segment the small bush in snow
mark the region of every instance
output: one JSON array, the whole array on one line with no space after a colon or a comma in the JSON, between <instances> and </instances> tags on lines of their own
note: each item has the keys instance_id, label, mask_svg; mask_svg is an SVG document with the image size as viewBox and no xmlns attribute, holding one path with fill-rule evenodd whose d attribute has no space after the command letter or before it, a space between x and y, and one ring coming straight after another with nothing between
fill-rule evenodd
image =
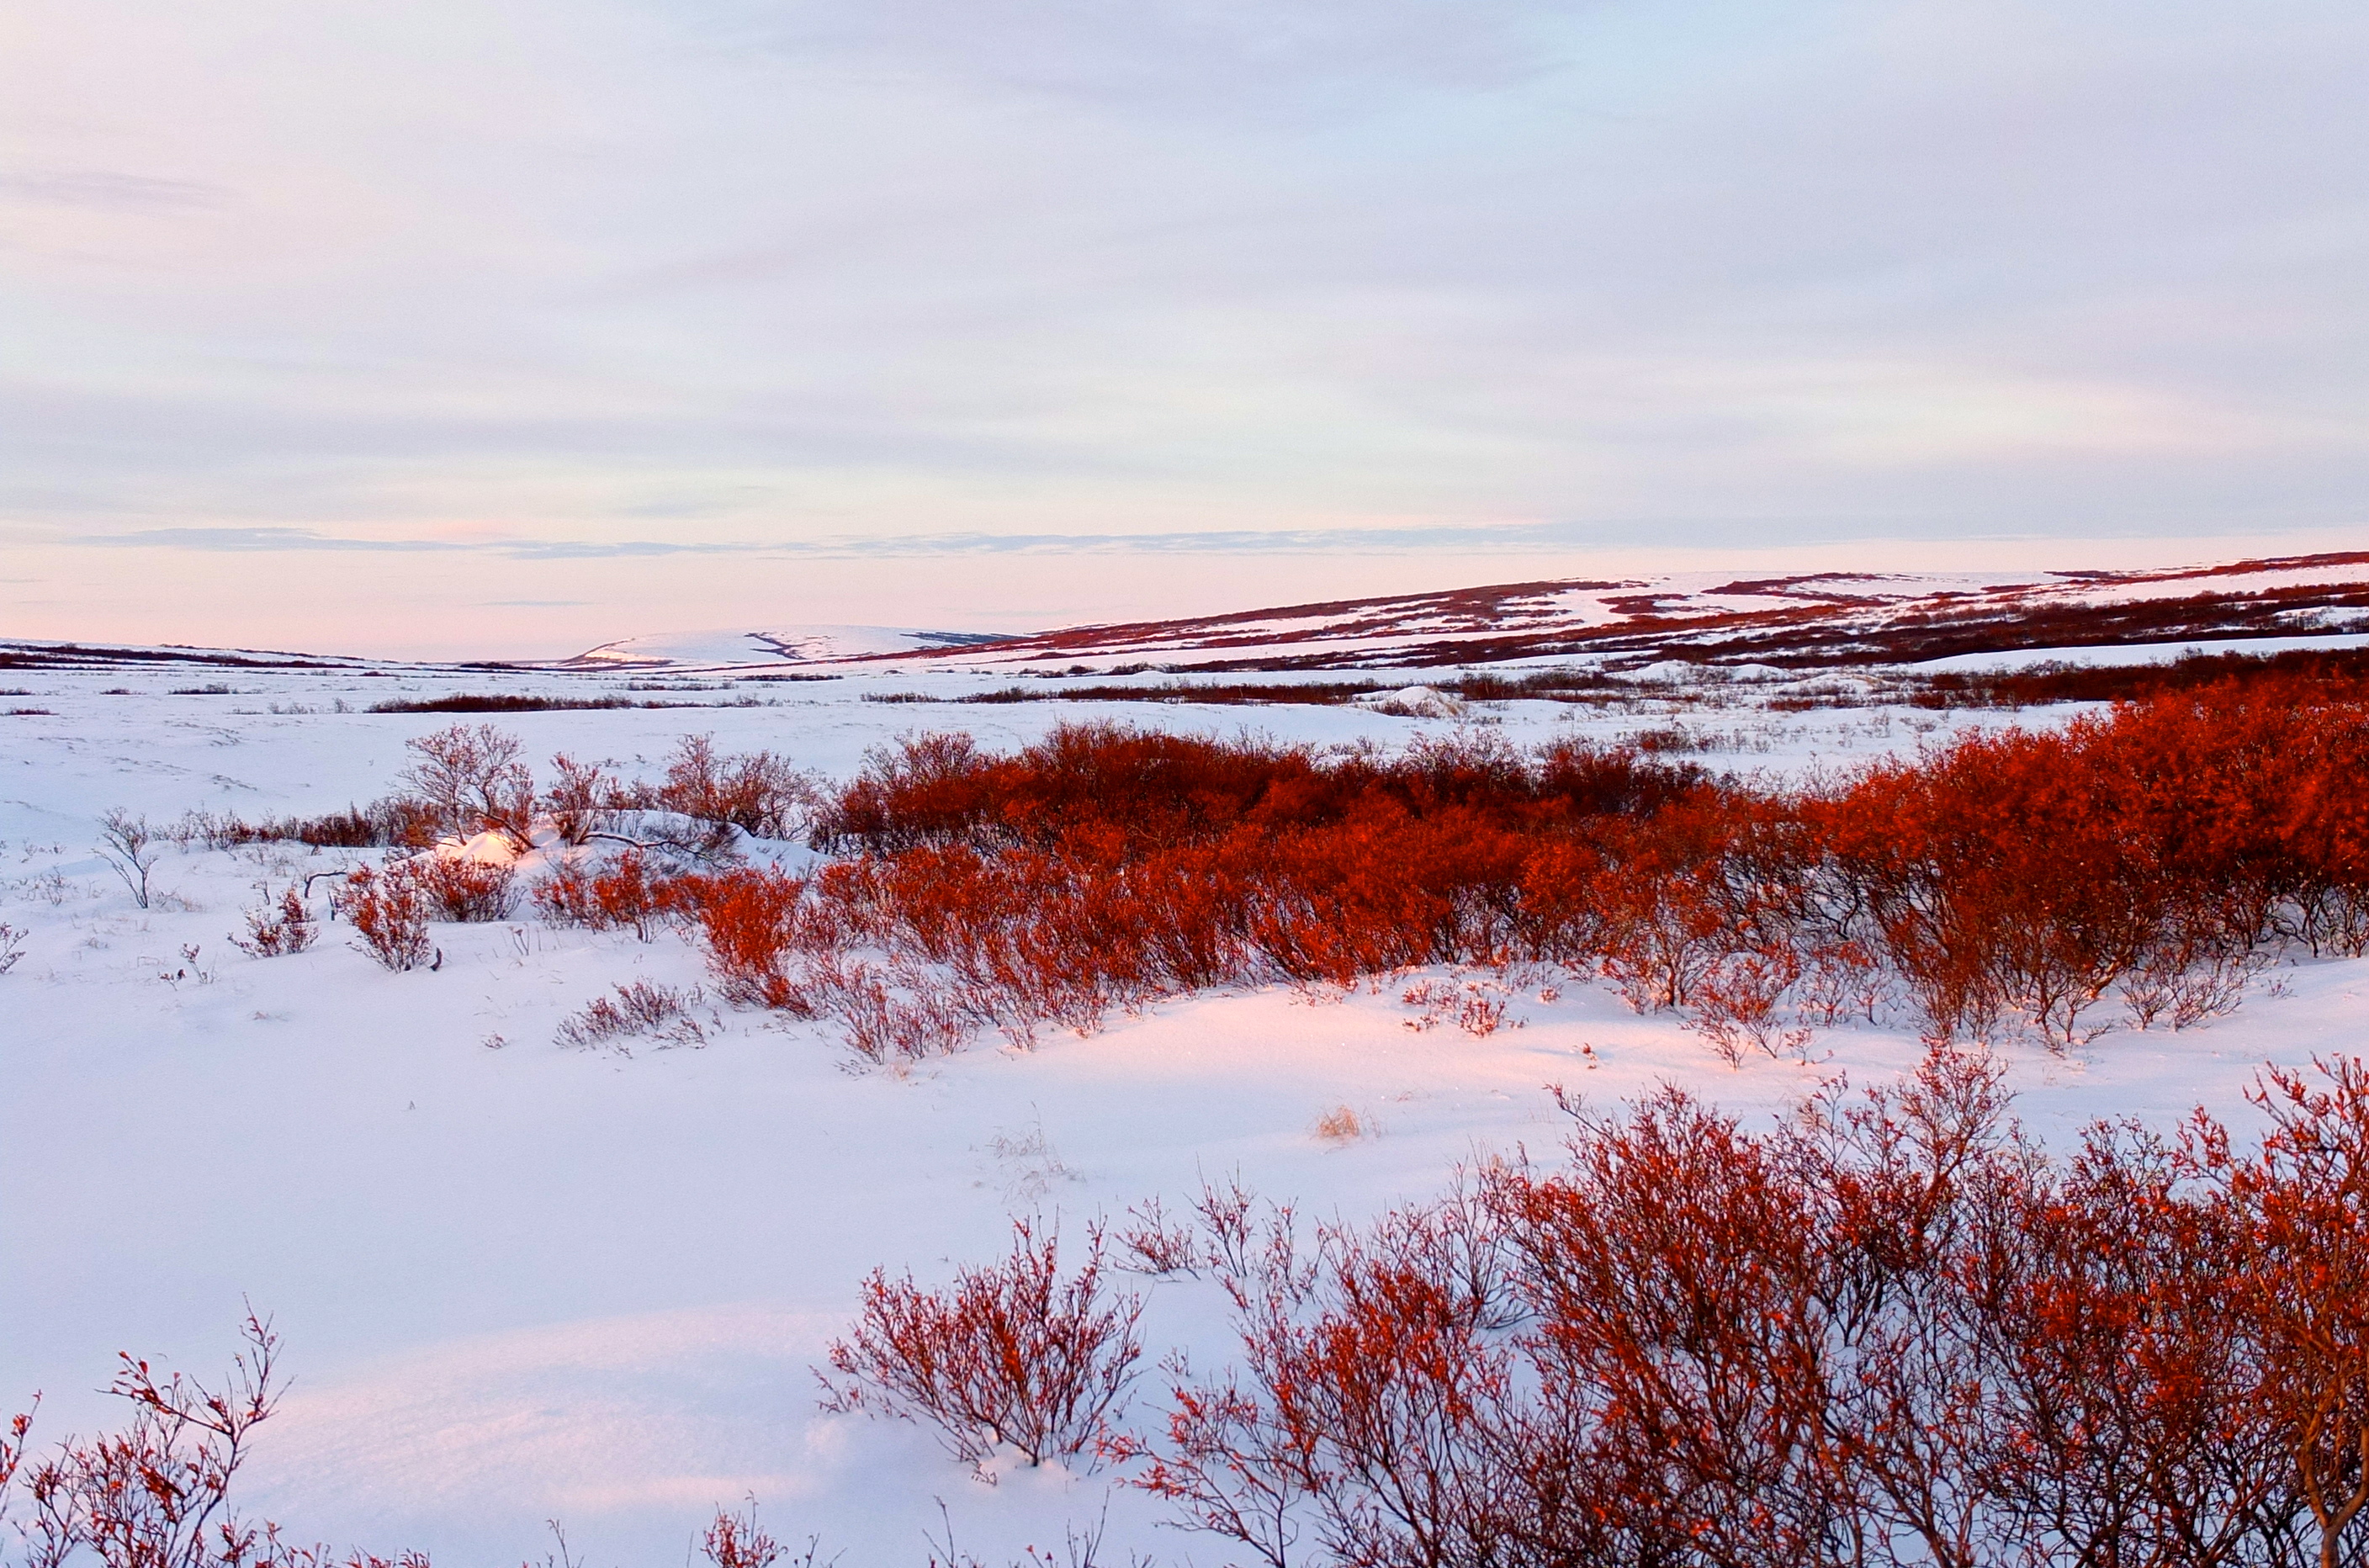
<instances>
[{"instance_id":1,"label":"small bush in snow","mask_svg":"<svg viewBox=\"0 0 2369 1568\"><path fill-rule=\"evenodd\" d=\"M1368 1129L1354 1109L1345 1104L1337 1106L1320 1116L1314 1125L1314 1136L1323 1141L1337 1143L1352 1142L1366 1137Z\"/></svg>"},{"instance_id":2,"label":"small bush in snow","mask_svg":"<svg viewBox=\"0 0 2369 1568\"><path fill-rule=\"evenodd\" d=\"M405 971L429 966L435 952L428 934L429 901L415 878L401 864L381 872L366 866L350 872L338 894L335 906L354 927L367 950L388 970Z\"/></svg>"},{"instance_id":3,"label":"small bush in snow","mask_svg":"<svg viewBox=\"0 0 2369 1568\"><path fill-rule=\"evenodd\" d=\"M556 1033L557 1043L580 1049L615 1044L634 1036L653 1036L662 1045L693 1046L704 1043L707 1032L692 1013L704 999L696 987L687 993L670 987L639 980L614 987L615 1000L601 996L563 1021Z\"/></svg>"},{"instance_id":4,"label":"small bush in snow","mask_svg":"<svg viewBox=\"0 0 2369 1568\"><path fill-rule=\"evenodd\" d=\"M289 887L276 902L268 899L261 907L245 912L248 934L243 938L234 933L228 939L237 947L254 956L266 957L300 953L310 947L316 938L318 926L295 886ZM268 893L268 887L258 884L258 889Z\"/></svg>"},{"instance_id":5,"label":"small bush in snow","mask_svg":"<svg viewBox=\"0 0 2369 1568\"><path fill-rule=\"evenodd\" d=\"M6 975L22 957L24 940L28 932L5 922L0 922L0 975Z\"/></svg>"},{"instance_id":6,"label":"small bush in snow","mask_svg":"<svg viewBox=\"0 0 2369 1568\"><path fill-rule=\"evenodd\" d=\"M599 764L579 763L562 752L552 759L557 780L544 797L544 807L550 814L554 827L566 844L582 844L600 825L615 794L615 786Z\"/></svg>"},{"instance_id":7,"label":"small bush in snow","mask_svg":"<svg viewBox=\"0 0 2369 1568\"><path fill-rule=\"evenodd\" d=\"M700 1555L714 1568L771 1568L777 1562L786 1563L786 1568L815 1568L819 1549L818 1538L809 1538L805 1552L791 1558L784 1548L758 1524L756 1502L751 1496L738 1513L718 1508L699 1546Z\"/></svg>"},{"instance_id":8,"label":"small bush in snow","mask_svg":"<svg viewBox=\"0 0 2369 1568\"><path fill-rule=\"evenodd\" d=\"M109 1392L131 1402L134 1414L125 1429L87 1440L68 1437L52 1455L23 1471L33 1509L22 1525L29 1563L58 1566L87 1554L107 1568L209 1568L277 1557L269 1534L244 1527L229 1505L229 1492L246 1455L249 1430L270 1415L281 1390L273 1371L278 1341L269 1324L250 1314L243 1326L247 1346L219 1392L176 1376L159 1382L147 1362L125 1355ZM6 1488L24 1463L26 1416L12 1424L13 1442L0 1442L0 1488Z\"/></svg>"},{"instance_id":9,"label":"small bush in snow","mask_svg":"<svg viewBox=\"0 0 2369 1568\"><path fill-rule=\"evenodd\" d=\"M151 900L150 880L156 856L155 837L144 817L136 817L120 807L100 818L101 832L97 850L127 887L139 909L148 910Z\"/></svg>"},{"instance_id":10,"label":"small bush in snow","mask_svg":"<svg viewBox=\"0 0 2369 1568\"><path fill-rule=\"evenodd\" d=\"M683 737L668 766L664 784L635 803L673 811L710 823L727 823L757 838L786 840L802 831L820 796L812 780L767 750L734 756L717 756L710 736Z\"/></svg>"},{"instance_id":11,"label":"small bush in snow","mask_svg":"<svg viewBox=\"0 0 2369 1568\"><path fill-rule=\"evenodd\" d=\"M401 780L433 810L443 832L464 837L485 831L503 832L523 850L536 799L531 775L519 758L523 743L491 724L456 725L406 743L417 760Z\"/></svg>"},{"instance_id":12,"label":"small bush in snow","mask_svg":"<svg viewBox=\"0 0 2369 1568\"><path fill-rule=\"evenodd\" d=\"M16 1522L26 1568L57 1568L89 1561L104 1568L430 1568L426 1554L407 1551L389 1558L358 1551L340 1557L325 1547L297 1547L282 1540L278 1525L244 1523L232 1506L231 1494L253 1428L270 1417L286 1385L275 1370L279 1341L269 1322L250 1312L241 1328L246 1344L224 1383L213 1390L176 1374L159 1381L148 1362L125 1355L109 1391L134 1407L129 1425L90 1439L67 1436L48 1458L32 1462L27 1446L31 1415L20 1413L0 1428L0 1516L20 1487L32 1507Z\"/></svg>"},{"instance_id":13,"label":"small bush in snow","mask_svg":"<svg viewBox=\"0 0 2369 1568\"><path fill-rule=\"evenodd\" d=\"M675 908L677 876L653 865L642 851L630 850L603 869L592 870L566 864L532 889L532 899L536 909L549 922L603 931L630 925L640 941L651 941L660 919Z\"/></svg>"},{"instance_id":14,"label":"small bush in snow","mask_svg":"<svg viewBox=\"0 0 2369 1568\"><path fill-rule=\"evenodd\" d=\"M1106 1295L1101 1279L1104 1251L1100 1231L1090 1231L1087 1256L1077 1274L1062 1276L1056 1231L1039 1238L1031 1221L1015 1221L1013 1250L1004 1261L960 1270L951 1289L932 1291L876 1270L864 1284L860 1319L849 1336L829 1347L833 1377L821 1373L825 1410L931 1421L951 1453L978 1470L1001 1445L1015 1448L1031 1465L1085 1453L1122 1409L1141 1351L1134 1332L1143 1305L1139 1297Z\"/></svg>"},{"instance_id":15,"label":"small bush in snow","mask_svg":"<svg viewBox=\"0 0 2369 1568\"><path fill-rule=\"evenodd\" d=\"M514 872L510 865L478 862L456 856L425 855L403 864L402 870L426 898L438 918L457 922L489 922L507 919L514 908Z\"/></svg>"}]
</instances>

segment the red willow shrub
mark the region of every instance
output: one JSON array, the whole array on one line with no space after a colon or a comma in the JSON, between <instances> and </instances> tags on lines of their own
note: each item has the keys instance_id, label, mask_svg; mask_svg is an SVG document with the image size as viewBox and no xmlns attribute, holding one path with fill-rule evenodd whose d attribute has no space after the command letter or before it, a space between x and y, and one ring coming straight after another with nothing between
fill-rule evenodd
<instances>
[{"instance_id":1,"label":"red willow shrub","mask_svg":"<svg viewBox=\"0 0 2369 1568\"><path fill-rule=\"evenodd\" d=\"M434 949L427 929L431 903L416 880L404 873L401 864L382 872L364 865L349 874L334 894L333 906L353 927L372 956L389 970L406 971L429 965Z\"/></svg>"},{"instance_id":2,"label":"red willow shrub","mask_svg":"<svg viewBox=\"0 0 2369 1568\"><path fill-rule=\"evenodd\" d=\"M1545 962L1610 979L1639 1009L1679 1009L1728 1057L1801 1043L1806 1027L1901 1007L1945 1039L2028 1026L2060 1048L2094 1037L2114 1015L2181 1027L2235 1006L2248 978L2283 946L2359 955L2369 944L2369 703L2348 685L2285 680L2180 691L2046 732L1979 735L1798 796L1758 793L1636 750L1565 743L1526 757L1482 735L1424 743L1400 758L1070 725L1013 754L987 754L965 736L921 736L881 752L814 818L813 842L841 853L809 880L698 879L720 902L697 917L728 995L872 1022L868 1037L951 1040L989 1026L1024 1042L1047 1023L1088 1031L1112 1012L1207 987L1273 982L1343 986L1413 966Z\"/></svg>"},{"instance_id":3,"label":"red willow shrub","mask_svg":"<svg viewBox=\"0 0 2369 1568\"><path fill-rule=\"evenodd\" d=\"M244 911L248 932L245 937L232 933L228 939L237 947L254 956L266 957L302 953L311 946L318 934L318 924L296 885L290 886L276 901L269 898L268 885L258 885L258 891L266 895L262 906Z\"/></svg>"},{"instance_id":4,"label":"red willow shrub","mask_svg":"<svg viewBox=\"0 0 2369 1568\"><path fill-rule=\"evenodd\" d=\"M534 887L531 897L538 912L548 921L599 930L631 927L640 941L653 940L660 920L677 910L680 874L657 864L641 850L632 849L602 865L587 865L569 862Z\"/></svg>"},{"instance_id":5,"label":"red willow shrub","mask_svg":"<svg viewBox=\"0 0 2369 1568\"><path fill-rule=\"evenodd\" d=\"M515 875L511 865L474 861L462 857L430 853L397 864L387 875L406 876L417 887L438 918L457 922L489 922L506 919L513 909Z\"/></svg>"},{"instance_id":6,"label":"red willow shrub","mask_svg":"<svg viewBox=\"0 0 2369 1568\"><path fill-rule=\"evenodd\" d=\"M954 1456L981 1470L1000 1446L1011 1446L1032 1466L1088 1452L1122 1411L1140 1352L1134 1332L1143 1303L1136 1295L1110 1296L1103 1287L1104 1241L1093 1230L1078 1271L1063 1276L1057 1231L1038 1237L1031 1221L1015 1221L1013 1252L1003 1262L961 1270L954 1286L940 1293L876 1271L864 1282L863 1310L854 1331L829 1348L835 1379L820 1373L826 1410L930 1420Z\"/></svg>"},{"instance_id":7,"label":"red willow shrub","mask_svg":"<svg viewBox=\"0 0 2369 1568\"><path fill-rule=\"evenodd\" d=\"M1176 1370L1165 1433L1112 1444L1179 1518L1271 1563L1642 1562L1742 1568L1853 1564L2356 1564L2369 1558L2369 1334L2357 1308L2369 1286L2369 1067L2324 1063L2317 1080L2272 1070L2262 1090L2271 1130L2249 1151L2203 1114L2172 1143L2129 1127L2097 1127L2070 1159L2050 1160L2008 1124L1996 1070L1984 1059L1939 1048L1909 1082L1852 1100L1837 1088L1770 1132L1752 1133L1673 1090L1609 1117L1578 1114L1564 1166L1484 1170L1476 1190L1299 1250L1233 1253L1174 1238L1162 1251L1211 1259L1237 1310L1240 1365L1215 1379Z\"/></svg>"},{"instance_id":8,"label":"red willow shrub","mask_svg":"<svg viewBox=\"0 0 2369 1568\"><path fill-rule=\"evenodd\" d=\"M407 1551L391 1558L283 1542L277 1525L246 1523L232 1505L232 1493L254 1428L272 1415L286 1384L275 1370L280 1341L269 1323L250 1311L241 1326L245 1345L226 1379L215 1390L175 1375L159 1380L148 1362L125 1355L109 1392L130 1402L133 1415L123 1428L91 1438L65 1437L46 1459L34 1459L27 1451L29 1414L13 1417L0 1439L0 1518L19 1490L31 1507L14 1522L29 1568L60 1568L88 1561L102 1568L430 1568L426 1555Z\"/></svg>"}]
</instances>

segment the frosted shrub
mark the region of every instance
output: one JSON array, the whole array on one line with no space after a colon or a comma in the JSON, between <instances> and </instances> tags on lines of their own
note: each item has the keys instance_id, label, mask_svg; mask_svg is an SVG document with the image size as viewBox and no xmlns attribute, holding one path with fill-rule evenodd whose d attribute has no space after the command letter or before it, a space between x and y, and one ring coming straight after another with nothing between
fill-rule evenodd
<instances>
[{"instance_id":1,"label":"frosted shrub","mask_svg":"<svg viewBox=\"0 0 2369 1568\"><path fill-rule=\"evenodd\" d=\"M578 1012L565 1018L555 1033L558 1045L585 1049L609 1044L623 1051L622 1041L634 1036L652 1036L663 1046L694 1046L705 1043L706 1030L692 1013L704 1000L697 987L687 992L649 981L613 986L615 999L598 997Z\"/></svg>"},{"instance_id":2,"label":"frosted shrub","mask_svg":"<svg viewBox=\"0 0 2369 1568\"><path fill-rule=\"evenodd\" d=\"M1013 1249L1006 1260L960 1271L952 1288L934 1292L876 1270L865 1282L859 1322L846 1339L832 1343L828 1356L838 1379L821 1372L825 1410L931 1421L953 1455L978 1470L1000 1446L1010 1445L1033 1466L1086 1452L1122 1409L1141 1351L1134 1333L1143 1304L1137 1296L1106 1297L1101 1279L1104 1251L1100 1231L1091 1231L1086 1258L1079 1272L1064 1279L1058 1261L1058 1231L1039 1238L1031 1221L1015 1221Z\"/></svg>"},{"instance_id":3,"label":"frosted shrub","mask_svg":"<svg viewBox=\"0 0 2369 1568\"><path fill-rule=\"evenodd\" d=\"M514 907L514 873L511 866L437 855L424 856L404 864L400 870L416 885L440 918L455 922L491 922L508 918Z\"/></svg>"},{"instance_id":4,"label":"frosted shrub","mask_svg":"<svg viewBox=\"0 0 2369 1568\"><path fill-rule=\"evenodd\" d=\"M354 927L367 950L385 968L403 971L431 966L431 956L441 960L428 934L429 900L418 883L401 865L380 872L365 866L349 873L337 898L337 908Z\"/></svg>"},{"instance_id":5,"label":"frosted shrub","mask_svg":"<svg viewBox=\"0 0 2369 1568\"><path fill-rule=\"evenodd\" d=\"M464 837L482 831L500 831L524 849L536 797L529 770L518 760L523 746L518 738L489 724L453 726L406 743L417 761L400 778L433 811L442 831Z\"/></svg>"},{"instance_id":6,"label":"frosted shrub","mask_svg":"<svg viewBox=\"0 0 2369 1568\"><path fill-rule=\"evenodd\" d=\"M318 925L295 886L289 887L276 902L268 899L268 886L258 884L258 890L267 893L267 900L261 907L246 911L247 936L230 934L228 941L252 956L266 957L300 953L310 947L317 937Z\"/></svg>"},{"instance_id":7,"label":"frosted shrub","mask_svg":"<svg viewBox=\"0 0 2369 1568\"><path fill-rule=\"evenodd\" d=\"M148 910L151 900L150 880L156 856L155 837L144 817L137 817L121 808L115 808L100 819L101 832L97 850L125 885L140 909Z\"/></svg>"}]
</instances>

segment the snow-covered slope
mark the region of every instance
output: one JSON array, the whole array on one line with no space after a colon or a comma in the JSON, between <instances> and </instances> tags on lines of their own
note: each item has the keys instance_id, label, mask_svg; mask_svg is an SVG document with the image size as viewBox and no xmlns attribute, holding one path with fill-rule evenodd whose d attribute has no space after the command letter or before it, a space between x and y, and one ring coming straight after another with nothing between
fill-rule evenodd
<instances>
[{"instance_id":1,"label":"snow-covered slope","mask_svg":"<svg viewBox=\"0 0 2369 1568\"><path fill-rule=\"evenodd\" d=\"M635 636L604 644L567 659L552 661L551 669L673 669L690 671L751 668L770 664L833 662L883 656L963 648L1001 640L997 635L855 625L799 625L751 632L723 630Z\"/></svg>"},{"instance_id":2,"label":"snow-covered slope","mask_svg":"<svg viewBox=\"0 0 2369 1568\"><path fill-rule=\"evenodd\" d=\"M925 661L950 668L1105 670L1127 665L1204 671L1417 668L1585 658L1629 670L1676 658L1697 663L1813 667L1844 663L1913 663L1974 655L2069 648L2369 632L2369 551L2144 571L1925 574L1819 573L1752 578L1702 572L1616 580L1548 580L1288 606L1168 621L1090 625L1011 637L891 628L815 626L629 638L548 666L556 669L640 668L706 672L782 666Z\"/></svg>"},{"instance_id":3,"label":"snow-covered slope","mask_svg":"<svg viewBox=\"0 0 2369 1568\"><path fill-rule=\"evenodd\" d=\"M2047 714L1772 707L1818 645L1915 652L1936 629L2032 649L2117 625L2092 613L2135 606L2182 625L2295 631L2261 646L2318 646L2361 609L2369 564L2352 560L2149 578L1539 585L1076 634L910 658L842 640L798 670L844 679L769 684L789 656L741 657L738 634L560 670L470 670L292 658L191 672L185 650L61 650L15 663L0 714L0 921L26 932L24 956L1 980L0 1413L45 1389L40 1432L53 1436L112 1418L100 1387L125 1348L209 1376L227 1359L242 1296L277 1315L298 1388L258 1439L249 1503L301 1539L425 1549L450 1564L541 1560L552 1517L590 1562L675 1562L713 1507L756 1494L775 1534L848 1563L919 1564L950 1523L964 1551L999 1564L1109 1510L1104 1558L1216 1559L1104 1472L1015 1470L983 1486L917 1428L819 1413L809 1374L876 1265L932 1279L1002 1251L1011 1215L1058 1211L1069 1227L1230 1173L1315 1217L1358 1216L1430 1191L1475 1150L1551 1150L1561 1134L1551 1082L1606 1102L1677 1081L1745 1116L1767 1116L1833 1072L1885 1078L1919 1053L1908 1028L1821 1029L1806 1063L1755 1058L1733 1069L1669 1017L1634 1015L1601 987L1506 983L1507 1028L1418 1030L1403 989L1437 973L1329 1001L1279 989L1203 996L1020 1051L984 1045L899 1072L863 1070L819 1027L704 1001L700 1047L586 1053L555 1043L560 1020L621 982L709 983L689 943L511 921L438 928L440 970L387 974L334 928L311 953L259 961L229 945L257 892L363 857L360 852L166 847L143 910L90 848L100 811L318 814L386 791L412 738L453 722L450 715L366 711L385 699L541 691L621 697L642 670L711 668L751 676L686 705L501 714L536 761L562 750L649 777L691 734L844 778L870 748L918 728L962 728L1003 748L1082 714L1231 736L1244 711L1159 701L1065 703L1060 678L1021 682L1049 700L951 706L1013 685L1017 670L1254 658L1416 664L1430 647L1475 662L1569 646L1635 662L1761 647L1760 675L1688 689L1638 681L1607 703L1402 701L1259 707L1256 725L1283 739L1397 748L1476 724L1515 744L1650 732L1709 763L1786 778ZM2289 967L2234 1015L2182 1033L2117 1031L2074 1053L2005 1047L2023 1117L2054 1139L2097 1114L2169 1121L2200 1100L2236 1120L2255 1064L2361 1047L2369 961ZM1230 1343L1214 1284L1150 1283L1145 1342L1222 1362ZM1345 1105L1366 1135L1321 1137L1319 1119Z\"/></svg>"},{"instance_id":4,"label":"snow-covered slope","mask_svg":"<svg viewBox=\"0 0 2369 1568\"><path fill-rule=\"evenodd\" d=\"M1793 666L1910 662L1971 653L2152 641L2369 631L2369 552L2205 566L2179 571L2008 574L1815 574L1746 579L1703 572L1617 581L1546 581L1299 606L1196 619L1077 628L1012 640L961 655L963 663L1002 665L1140 662L1189 670L1413 667L1593 658L1627 669L1678 656L1694 662Z\"/></svg>"}]
</instances>

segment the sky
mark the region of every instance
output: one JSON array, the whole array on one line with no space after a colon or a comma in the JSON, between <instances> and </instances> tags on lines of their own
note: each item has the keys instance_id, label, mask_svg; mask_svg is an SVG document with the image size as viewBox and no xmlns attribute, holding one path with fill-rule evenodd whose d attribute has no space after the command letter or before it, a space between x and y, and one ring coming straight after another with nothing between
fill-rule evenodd
<instances>
[{"instance_id":1,"label":"sky","mask_svg":"<svg viewBox=\"0 0 2369 1568\"><path fill-rule=\"evenodd\" d=\"M2361 544L2369 455L2369 10L2355 0L8 0L0 6L0 633L458 658L554 655L641 633L822 622L1008 630L1485 582L1721 563L2119 565Z\"/></svg>"}]
</instances>

